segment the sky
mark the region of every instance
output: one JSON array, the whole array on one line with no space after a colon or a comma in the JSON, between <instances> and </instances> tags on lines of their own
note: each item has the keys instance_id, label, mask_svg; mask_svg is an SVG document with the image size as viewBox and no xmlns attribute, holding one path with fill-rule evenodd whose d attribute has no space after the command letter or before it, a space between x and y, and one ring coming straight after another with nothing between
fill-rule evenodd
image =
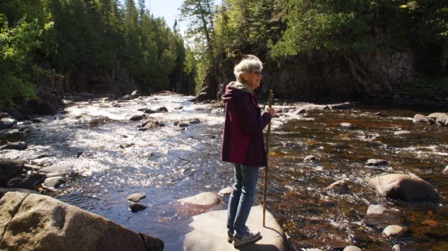
<instances>
[{"instance_id":1,"label":"sky","mask_svg":"<svg viewBox=\"0 0 448 251\"><path fill-rule=\"evenodd\" d=\"M150 10L150 13L155 17L163 17L167 23L168 27L172 28L174 24L175 19L180 19L177 17L180 13L179 9L183 2L183 0L145 0L145 5L146 9Z\"/></svg>"}]
</instances>

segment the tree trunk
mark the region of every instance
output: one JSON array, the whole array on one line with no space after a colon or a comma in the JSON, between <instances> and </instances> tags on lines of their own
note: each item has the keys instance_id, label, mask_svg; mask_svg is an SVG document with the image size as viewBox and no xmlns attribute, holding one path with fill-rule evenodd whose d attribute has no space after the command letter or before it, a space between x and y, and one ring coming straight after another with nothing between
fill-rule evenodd
<instances>
[{"instance_id":1,"label":"tree trunk","mask_svg":"<svg viewBox=\"0 0 448 251\"><path fill-rule=\"evenodd\" d=\"M441 56L440 60L442 72L445 72L447 68L446 68L448 61L448 38L445 38L442 48Z\"/></svg>"}]
</instances>

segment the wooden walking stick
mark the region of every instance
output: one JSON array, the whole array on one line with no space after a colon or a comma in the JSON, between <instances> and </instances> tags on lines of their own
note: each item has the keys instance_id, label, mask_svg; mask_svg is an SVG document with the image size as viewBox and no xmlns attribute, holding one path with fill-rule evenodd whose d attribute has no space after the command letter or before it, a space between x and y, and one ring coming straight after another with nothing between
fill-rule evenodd
<instances>
[{"instance_id":1,"label":"wooden walking stick","mask_svg":"<svg viewBox=\"0 0 448 251\"><path fill-rule=\"evenodd\" d=\"M266 149L267 163L265 169L264 187L263 200L263 227L265 227L265 222L266 204L266 200L267 186L268 180L269 152L269 146L271 127L271 120L268 125L266 137ZM272 108L273 94L273 92L271 88L269 91L269 108Z\"/></svg>"}]
</instances>

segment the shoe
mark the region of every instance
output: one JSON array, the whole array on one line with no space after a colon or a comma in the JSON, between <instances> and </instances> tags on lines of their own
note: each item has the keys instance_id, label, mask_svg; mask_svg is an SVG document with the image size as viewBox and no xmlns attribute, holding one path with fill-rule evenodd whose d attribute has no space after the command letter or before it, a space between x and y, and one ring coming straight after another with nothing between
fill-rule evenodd
<instances>
[{"instance_id":1,"label":"shoe","mask_svg":"<svg viewBox=\"0 0 448 251\"><path fill-rule=\"evenodd\" d=\"M261 237L260 232L256 231L258 232L253 233L249 231L248 231L246 235L245 235L241 238L234 237L233 240L233 244L235 247L239 247L240 246L248 243L255 242Z\"/></svg>"},{"instance_id":2,"label":"shoe","mask_svg":"<svg viewBox=\"0 0 448 251\"><path fill-rule=\"evenodd\" d=\"M232 232L228 232L228 242L231 243L233 242L234 238L233 233Z\"/></svg>"}]
</instances>

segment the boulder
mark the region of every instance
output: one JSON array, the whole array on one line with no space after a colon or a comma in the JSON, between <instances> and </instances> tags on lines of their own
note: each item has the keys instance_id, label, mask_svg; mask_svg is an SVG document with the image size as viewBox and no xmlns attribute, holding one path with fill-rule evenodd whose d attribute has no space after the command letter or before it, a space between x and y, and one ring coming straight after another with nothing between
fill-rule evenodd
<instances>
[{"instance_id":1,"label":"boulder","mask_svg":"<svg viewBox=\"0 0 448 251\"><path fill-rule=\"evenodd\" d=\"M235 250L234 246L227 242L227 230L226 226L227 210L219 210L205 213L193 217L193 220L190 224L191 231L186 234L183 243L183 248L173 249L168 250L174 250L201 251L207 250L220 251ZM269 211L266 211L265 217L265 226L262 225L263 210L262 206L254 206L251 210L247 223L248 228L254 231L260 231L262 238L256 242L238 247L239 250L283 251L288 250L285 235L283 231L273 216Z\"/></svg>"},{"instance_id":2,"label":"boulder","mask_svg":"<svg viewBox=\"0 0 448 251\"><path fill-rule=\"evenodd\" d=\"M427 116L427 117L430 122L431 123L439 125L447 126L448 124L448 114L444 113L432 113Z\"/></svg>"},{"instance_id":3,"label":"boulder","mask_svg":"<svg viewBox=\"0 0 448 251\"><path fill-rule=\"evenodd\" d=\"M6 149L15 150L25 150L28 146L26 142L12 142L14 143L9 143L4 145L0 147L1 150L8 150Z\"/></svg>"},{"instance_id":4,"label":"boulder","mask_svg":"<svg viewBox=\"0 0 448 251\"><path fill-rule=\"evenodd\" d=\"M425 115L419 114L415 114L413 118L413 123L427 123L429 122L427 117Z\"/></svg>"},{"instance_id":5,"label":"boulder","mask_svg":"<svg viewBox=\"0 0 448 251\"><path fill-rule=\"evenodd\" d=\"M1 118L0 121L0 130L7 129L12 127L18 122L15 119L8 117L4 118Z\"/></svg>"},{"instance_id":6,"label":"boulder","mask_svg":"<svg viewBox=\"0 0 448 251\"><path fill-rule=\"evenodd\" d=\"M37 99L33 99L28 101L28 106L31 108L33 113L41 115L53 115L57 113L58 108L58 104L57 99L54 95L48 94L44 96L46 97L41 97Z\"/></svg>"},{"instance_id":7,"label":"boulder","mask_svg":"<svg viewBox=\"0 0 448 251\"><path fill-rule=\"evenodd\" d=\"M413 175L397 174L389 174L376 177L369 180L369 186L375 189L381 195L392 199L396 199L406 201L436 201L439 197L437 193L429 183L422 179L418 177Z\"/></svg>"},{"instance_id":8,"label":"boulder","mask_svg":"<svg viewBox=\"0 0 448 251\"><path fill-rule=\"evenodd\" d=\"M25 194L38 193L34 190L33 190L22 188L0 188L0 200L6 193L11 192L19 192Z\"/></svg>"},{"instance_id":9,"label":"boulder","mask_svg":"<svg viewBox=\"0 0 448 251\"><path fill-rule=\"evenodd\" d=\"M19 250L23 251L32 250L50 250L55 251L78 250L94 250L98 251L127 250L163 250L164 243L159 239L136 233L100 216L62 202L50 197L37 194L25 194L14 192L9 192L4 195L0 202L0 250L8 250L12 251Z\"/></svg>"},{"instance_id":10,"label":"boulder","mask_svg":"<svg viewBox=\"0 0 448 251\"><path fill-rule=\"evenodd\" d=\"M23 172L24 166L24 162L20 160L14 160L0 159L0 185L2 186L6 186L9 180L19 175Z\"/></svg>"}]
</instances>

